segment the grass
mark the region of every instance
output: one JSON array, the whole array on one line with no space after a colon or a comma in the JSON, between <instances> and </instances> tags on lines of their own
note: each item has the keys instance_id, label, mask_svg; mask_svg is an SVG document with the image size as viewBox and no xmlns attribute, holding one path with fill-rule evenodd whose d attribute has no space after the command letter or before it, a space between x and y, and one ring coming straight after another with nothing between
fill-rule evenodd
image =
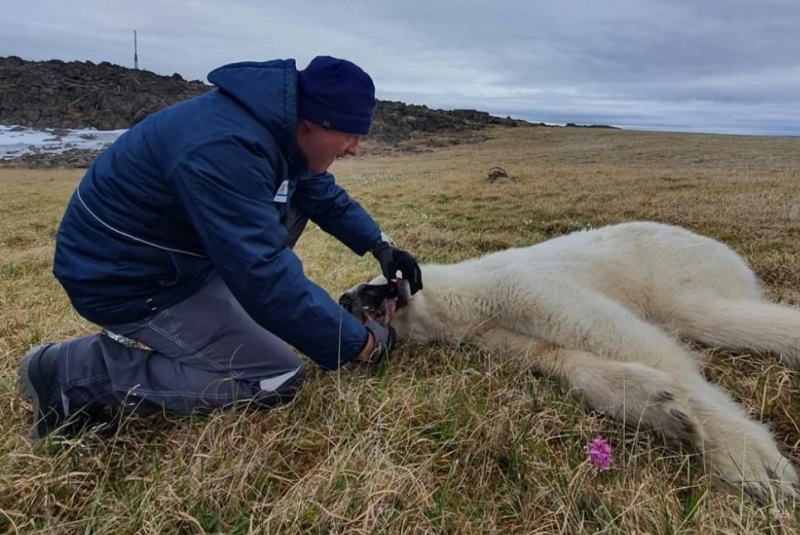
<instances>
[{"instance_id":1,"label":"grass","mask_svg":"<svg viewBox=\"0 0 800 535\"><path fill-rule=\"evenodd\" d=\"M302 392L291 405L268 412L217 413L208 418L162 416L128 421L124 431L105 441L93 435L35 448L27 439L30 410L15 393L16 361L28 346L96 331L76 315L50 272L54 232L80 171L0 169L0 406L0 532L6 533L653 533L796 533L800 528L798 511L762 508L712 485L695 457L584 409L552 380L535 374L512 358L465 347L402 345L389 365L374 371L350 368L326 374L313 368ZM652 133L586 129L518 128L490 131L488 141L413 154L378 154L337 162L333 169L339 181L367 207L390 235L425 262L450 262L507 247L533 243L577 229L628 220L647 219L679 224L725 241L744 255L764 281L770 298L800 306L800 139ZM705 350L707 375L727 386L753 415L771 423L789 456L800 465L800 376L771 361ZM375 261L350 255L344 247L311 226L297 246L308 276L335 295L376 273ZM598 474L586 460L586 445L602 434L614 447L614 466ZM485 172L499 164L514 178L487 184Z\"/></svg>"}]
</instances>

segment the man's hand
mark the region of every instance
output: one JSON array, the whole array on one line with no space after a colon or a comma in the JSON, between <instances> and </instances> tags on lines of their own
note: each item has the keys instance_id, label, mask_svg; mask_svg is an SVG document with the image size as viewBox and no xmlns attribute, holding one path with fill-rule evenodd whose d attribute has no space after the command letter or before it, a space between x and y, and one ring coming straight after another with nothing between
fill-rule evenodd
<instances>
[{"instance_id":1,"label":"man's hand","mask_svg":"<svg viewBox=\"0 0 800 535\"><path fill-rule=\"evenodd\" d=\"M357 356L353 358L353 362L358 362L371 365L390 358L393 349L396 341L396 334L394 329L390 326L384 326L374 320L367 320L363 325L369 332L367 341L363 349Z\"/></svg>"},{"instance_id":2,"label":"man's hand","mask_svg":"<svg viewBox=\"0 0 800 535\"><path fill-rule=\"evenodd\" d=\"M390 281L397 279L397 272L400 271L402 278L408 282L410 287L410 292L412 295L423 288L422 276L420 268L415 258L408 252L393 247L388 243L384 241L378 241L372 250L372 254L378 261L381 267L383 275Z\"/></svg>"}]
</instances>

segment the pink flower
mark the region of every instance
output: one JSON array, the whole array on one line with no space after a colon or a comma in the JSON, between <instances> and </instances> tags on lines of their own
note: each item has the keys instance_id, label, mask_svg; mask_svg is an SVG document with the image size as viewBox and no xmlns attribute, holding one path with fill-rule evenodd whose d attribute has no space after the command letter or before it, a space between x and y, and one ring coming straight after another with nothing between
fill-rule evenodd
<instances>
[{"instance_id":1,"label":"pink flower","mask_svg":"<svg viewBox=\"0 0 800 535\"><path fill-rule=\"evenodd\" d=\"M596 437L588 446L588 453L589 459L597 468L599 472L607 469L612 465L612 449L608 442L602 437Z\"/></svg>"}]
</instances>

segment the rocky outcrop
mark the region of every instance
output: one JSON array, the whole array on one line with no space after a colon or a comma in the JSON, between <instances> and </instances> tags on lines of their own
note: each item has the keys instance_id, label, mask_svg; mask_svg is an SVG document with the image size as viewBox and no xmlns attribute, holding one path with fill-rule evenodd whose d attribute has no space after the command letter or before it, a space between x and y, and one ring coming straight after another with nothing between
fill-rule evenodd
<instances>
[{"instance_id":1,"label":"rocky outcrop","mask_svg":"<svg viewBox=\"0 0 800 535\"><path fill-rule=\"evenodd\" d=\"M0 59L0 124L29 126L39 128L80 128L93 127L100 130L111 130L128 128L149 114L171 104L203 93L211 88L199 81L188 82L179 75L161 76L148 71L129 69L106 62L95 64L91 62L65 62L58 60L40 62L26 61L14 56Z\"/></svg>"},{"instance_id":2,"label":"rocky outcrop","mask_svg":"<svg viewBox=\"0 0 800 535\"><path fill-rule=\"evenodd\" d=\"M56 60L38 62L12 57L0 57L0 125L22 125L39 129L68 128L94 128L100 130L126 129L153 112L170 105L202 94L213 88L200 81L186 81L178 74L163 76L144 70L131 69L105 62L100 63ZM434 110L427 107L390 101L378 101L374 115L373 127L365 145L365 152L429 150L446 145L475 142L487 138L480 131L489 126L544 126L510 118L503 118L473 110ZM83 167L94 158L98 151L71 150L61 154L32 153L3 164L37 167L58 165Z\"/></svg>"},{"instance_id":3,"label":"rocky outcrop","mask_svg":"<svg viewBox=\"0 0 800 535\"><path fill-rule=\"evenodd\" d=\"M75 149L71 149L60 153L52 153L35 151L21 156L12 160L6 160L0 161L0 166L4 167L31 168L50 168L54 167L77 168L87 168L91 163L103 150Z\"/></svg>"},{"instance_id":4,"label":"rocky outcrop","mask_svg":"<svg viewBox=\"0 0 800 535\"><path fill-rule=\"evenodd\" d=\"M202 94L212 88L201 81L186 81L177 73L170 76L161 76L148 71L131 69L105 62L100 63L52 60L40 62L26 61L18 57L0 57L0 124L29 126L39 128L84 128L91 127L101 130L111 130L128 128L149 114L169 105ZM390 143L406 139L415 132L431 133L454 132L480 129L490 125L515 126L526 122L507 118L493 117L487 113L470 110L443 111L399 102L379 101L376 108L371 139Z\"/></svg>"},{"instance_id":5,"label":"rocky outcrop","mask_svg":"<svg viewBox=\"0 0 800 535\"><path fill-rule=\"evenodd\" d=\"M405 104L401 102L387 101L378 101L374 115L374 120L370 135L375 141L393 144L407 139L416 134L422 133L426 134L461 133L483 129L488 126L508 126L513 127L532 124L525 121L493 116L487 113L473 110L455 110L449 111L433 110L425 106Z\"/></svg>"}]
</instances>

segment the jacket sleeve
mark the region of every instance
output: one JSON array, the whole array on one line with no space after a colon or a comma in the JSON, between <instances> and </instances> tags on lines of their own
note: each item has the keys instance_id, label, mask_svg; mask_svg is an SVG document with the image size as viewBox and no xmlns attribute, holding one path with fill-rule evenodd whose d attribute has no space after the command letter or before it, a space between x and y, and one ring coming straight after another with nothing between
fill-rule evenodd
<instances>
[{"instance_id":1,"label":"jacket sleeve","mask_svg":"<svg viewBox=\"0 0 800 535\"><path fill-rule=\"evenodd\" d=\"M252 318L263 327L304 353L325 369L334 369L348 361L360 351L367 338L367 331L360 323L335 302L327 292L306 278L300 260L285 244L286 232L279 220L279 214L273 200L276 178L268 160L253 155L254 148L247 146L249 142L231 136L197 147L175 167L170 176L182 204L206 252L232 293Z\"/></svg>"},{"instance_id":2,"label":"jacket sleeve","mask_svg":"<svg viewBox=\"0 0 800 535\"><path fill-rule=\"evenodd\" d=\"M292 201L324 231L337 239L359 255L365 254L381 237L381 230L375 221L359 203L351 198L343 188L335 183L334 176L327 172L303 177L298 180Z\"/></svg>"}]
</instances>

